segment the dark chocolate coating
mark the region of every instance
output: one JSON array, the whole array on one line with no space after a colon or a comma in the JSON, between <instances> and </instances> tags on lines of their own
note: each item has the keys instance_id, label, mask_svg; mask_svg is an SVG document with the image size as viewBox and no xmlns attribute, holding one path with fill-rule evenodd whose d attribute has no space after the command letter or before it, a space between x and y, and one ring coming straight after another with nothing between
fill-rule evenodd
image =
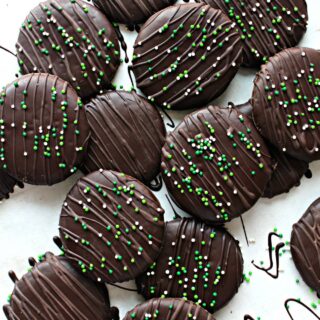
<instances>
[{"instance_id":1,"label":"dark chocolate coating","mask_svg":"<svg viewBox=\"0 0 320 320\"><path fill-rule=\"evenodd\" d=\"M150 101L154 102L160 107L171 109L189 109L203 106L222 93L236 74L242 61L242 43L233 23L220 11L214 9L205 4L182 4L169 7L155 14L144 24L134 45L133 70L137 81L137 85Z\"/></svg>"},{"instance_id":2,"label":"dark chocolate coating","mask_svg":"<svg viewBox=\"0 0 320 320\"><path fill-rule=\"evenodd\" d=\"M127 313L123 320L130 320L134 319L139 320L146 320L144 319L152 320L156 319L167 320L188 320L192 319L199 320L214 320L213 316L200 306L190 301L187 301L183 299L173 298L165 298L163 299L151 299L146 302L136 306L136 307Z\"/></svg>"},{"instance_id":3,"label":"dark chocolate coating","mask_svg":"<svg viewBox=\"0 0 320 320\"><path fill-rule=\"evenodd\" d=\"M268 183L266 188L263 194L263 197L270 198L285 193L289 192L293 187L300 185L300 181L303 176L307 171L309 167L308 163L304 161L299 160L292 157L279 150L269 143L267 143L270 153L272 158L275 163L274 170L271 178ZM252 112L253 108L250 102L248 102L241 105L237 105L236 108L241 112L247 115L252 118Z\"/></svg>"},{"instance_id":4,"label":"dark chocolate coating","mask_svg":"<svg viewBox=\"0 0 320 320\"><path fill-rule=\"evenodd\" d=\"M91 131L91 136L88 148L88 154L84 162L83 169L86 173L95 171L101 169L108 169L125 173L136 178L144 183L148 184L160 173L161 153L161 149L165 140L165 127L160 114L156 108L151 105L142 97L133 92L131 93L123 91L110 91L105 94L97 97L90 102L86 107L86 112L87 118Z\"/></svg>"},{"instance_id":5,"label":"dark chocolate coating","mask_svg":"<svg viewBox=\"0 0 320 320\"><path fill-rule=\"evenodd\" d=\"M15 278L15 286L9 304L3 307L8 320L63 320L86 320L90 319L105 320L113 320L118 319L116 309L110 307L108 291L105 285L99 285L84 277L73 269L68 260L64 257L55 256L51 253L46 253L42 262L37 263L32 267L31 271L25 274L19 281L11 271L11 278Z\"/></svg>"},{"instance_id":6,"label":"dark chocolate coating","mask_svg":"<svg viewBox=\"0 0 320 320\"><path fill-rule=\"evenodd\" d=\"M272 161L265 143L249 118L233 108L224 109L211 106L186 116L181 124L171 133L167 137L166 142L162 150L162 169L163 177L169 191L179 206L187 212L209 223L223 223L239 216L244 212L250 209L261 196L272 173Z\"/></svg>"},{"instance_id":7,"label":"dark chocolate coating","mask_svg":"<svg viewBox=\"0 0 320 320\"><path fill-rule=\"evenodd\" d=\"M294 158L287 155L281 151L277 150L276 148L269 144L269 150L272 157L275 160L276 164L274 171L271 178L268 183L263 195L263 197L272 198L278 195L289 192L293 187L299 186L302 178L307 171L309 167L308 163Z\"/></svg>"},{"instance_id":8,"label":"dark chocolate coating","mask_svg":"<svg viewBox=\"0 0 320 320\"><path fill-rule=\"evenodd\" d=\"M48 0L41 3L30 12L22 26L16 46L18 59L22 73L41 72L53 74L69 82L78 92L81 97L86 98L96 94L102 89L109 87L120 62L119 44L114 29L103 13L93 6L81 0Z\"/></svg>"},{"instance_id":9,"label":"dark chocolate coating","mask_svg":"<svg viewBox=\"0 0 320 320\"><path fill-rule=\"evenodd\" d=\"M166 224L164 241L164 245L157 260L144 275L137 279L138 291L147 299L158 297L170 297L183 298L194 302L205 308L210 312L214 312L226 305L237 292L239 287L242 282L243 266L243 261L240 249L234 238L227 232L224 229L214 228L193 219L177 219Z\"/></svg>"},{"instance_id":10,"label":"dark chocolate coating","mask_svg":"<svg viewBox=\"0 0 320 320\"><path fill-rule=\"evenodd\" d=\"M30 74L21 77L7 86L1 94L0 103L0 132L1 136L0 145L2 149L0 154L1 168L5 170L15 178L25 183L44 185L50 185L60 182L76 171L77 166L81 163L89 136L89 128L86 120L85 113L82 103L75 90L65 81L55 76L47 74Z\"/></svg>"},{"instance_id":11,"label":"dark chocolate coating","mask_svg":"<svg viewBox=\"0 0 320 320\"><path fill-rule=\"evenodd\" d=\"M308 162L315 160L320 159L320 116L319 101L320 89L318 77L320 70L320 52L309 48L291 48L283 51L270 59L268 63L262 66L261 70L256 76L252 98L254 120L257 127L265 138L271 142L274 146L295 158Z\"/></svg>"},{"instance_id":12,"label":"dark chocolate coating","mask_svg":"<svg viewBox=\"0 0 320 320\"><path fill-rule=\"evenodd\" d=\"M8 199L10 195L10 193L13 193L14 191L14 187L16 186L20 186L18 187L23 188L24 186L24 184L13 177L7 173L8 172L0 168L0 201L4 199Z\"/></svg>"},{"instance_id":13,"label":"dark chocolate coating","mask_svg":"<svg viewBox=\"0 0 320 320\"><path fill-rule=\"evenodd\" d=\"M151 16L155 13L164 8L172 4L178 0L136 0L132 1L124 0L93 0L93 2L111 21L126 24L131 26L137 24L143 23Z\"/></svg>"},{"instance_id":14,"label":"dark chocolate coating","mask_svg":"<svg viewBox=\"0 0 320 320\"><path fill-rule=\"evenodd\" d=\"M308 20L307 4L305 0L279 0L275 1L239 0L230 1L220 0L197 0L197 2L204 2L212 6L213 8L222 10L227 16L237 24L244 46L244 65L251 67L259 66L263 63L267 62L269 58L284 49L296 46L306 31Z\"/></svg>"},{"instance_id":15,"label":"dark chocolate coating","mask_svg":"<svg viewBox=\"0 0 320 320\"><path fill-rule=\"evenodd\" d=\"M102 170L90 174L79 180L69 193L63 206L60 218L60 234L66 255L79 270L89 277L99 282L103 281L112 283L126 281L134 278L144 272L156 259L159 254L163 239L164 229L164 212L157 199L149 189L134 178L115 172Z\"/></svg>"},{"instance_id":16,"label":"dark chocolate coating","mask_svg":"<svg viewBox=\"0 0 320 320\"><path fill-rule=\"evenodd\" d=\"M319 261L320 254L320 199L318 199L314 202L313 202L302 217L293 227L290 244L291 244L291 252L293 260L304 281L320 295L320 259Z\"/></svg>"}]
</instances>

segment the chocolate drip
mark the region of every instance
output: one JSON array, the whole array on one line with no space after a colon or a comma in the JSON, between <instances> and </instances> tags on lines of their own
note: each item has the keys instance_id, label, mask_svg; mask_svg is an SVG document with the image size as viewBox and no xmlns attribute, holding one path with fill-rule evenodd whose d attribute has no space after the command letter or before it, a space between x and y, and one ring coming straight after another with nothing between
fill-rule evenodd
<instances>
[{"instance_id":1,"label":"chocolate drip","mask_svg":"<svg viewBox=\"0 0 320 320\"><path fill-rule=\"evenodd\" d=\"M167 126L171 128L175 128L175 124L172 118L167 111L163 108L161 108L161 110L165 115L168 119L170 121L166 123Z\"/></svg>"},{"instance_id":2,"label":"chocolate drip","mask_svg":"<svg viewBox=\"0 0 320 320\"><path fill-rule=\"evenodd\" d=\"M0 46L0 49L10 54L15 57L17 57L17 54L6 48L2 46Z\"/></svg>"},{"instance_id":3,"label":"chocolate drip","mask_svg":"<svg viewBox=\"0 0 320 320\"><path fill-rule=\"evenodd\" d=\"M122 49L125 54L125 62L128 63L129 61L128 55L127 52L127 45L122 33L118 24L114 23L113 26L115 30L118 37L118 39L122 48Z\"/></svg>"},{"instance_id":4,"label":"chocolate drip","mask_svg":"<svg viewBox=\"0 0 320 320\"><path fill-rule=\"evenodd\" d=\"M275 249L276 263L276 273L272 275L271 270L272 270L274 265L273 256L273 249L272 251L273 246L272 242L272 238L275 237L281 238L277 233L273 232L268 234L268 245L269 259L270 263L269 267L264 268L257 265L256 265L253 260L252 263L256 268L265 272L271 277L275 279L277 279L279 275L279 257L280 259L279 253L281 249L286 245L282 242L276 245Z\"/></svg>"},{"instance_id":5,"label":"chocolate drip","mask_svg":"<svg viewBox=\"0 0 320 320\"><path fill-rule=\"evenodd\" d=\"M14 187L17 186L21 188L24 188L24 184L20 181L13 177L4 170L0 169L0 201L4 199L8 199L10 197L10 193L13 193L14 191Z\"/></svg>"},{"instance_id":6,"label":"chocolate drip","mask_svg":"<svg viewBox=\"0 0 320 320\"><path fill-rule=\"evenodd\" d=\"M151 190L156 192L161 190L163 185L163 181L161 175L158 175L154 180L150 182L149 187Z\"/></svg>"},{"instance_id":7,"label":"chocolate drip","mask_svg":"<svg viewBox=\"0 0 320 320\"><path fill-rule=\"evenodd\" d=\"M252 316L248 315L245 315L244 318L244 320L255 320Z\"/></svg>"},{"instance_id":8,"label":"chocolate drip","mask_svg":"<svg viewBox=\"0 0 320 320\"><path fill-rule=\"evenodd\" d=\"M182 218L178 213L174 207L173 203L171 202L173 202L168 194L165 195L167 200L169 203L174 214L174 220L176 219L180 219Z\"/></svg>"}]
</instances>

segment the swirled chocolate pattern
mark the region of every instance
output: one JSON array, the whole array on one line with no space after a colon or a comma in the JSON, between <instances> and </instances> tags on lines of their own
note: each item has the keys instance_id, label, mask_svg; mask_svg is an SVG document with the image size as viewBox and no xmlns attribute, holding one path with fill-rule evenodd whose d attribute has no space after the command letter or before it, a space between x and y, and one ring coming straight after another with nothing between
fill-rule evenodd
<instances>
[{"instance_id":1,"label":"swirled chocolate pattern","mask_svg":"<svg viewBox=\"0 0 320 320\"><path fill-rule=\"evenodd\" d=\"M135 308L127 313L123 320L130 320L134 319L141 320L151 320L155 319L168 320L214 320L214 317L208 312L200 306L190 301L187 301L183 299L171 298L167 298L163 299L152 299L135 307Z\"/></svg>"},{"instance_id":2,"label":"swirled chocolate pattern","mask_svg":"<svg viewBox=\"0 0 320 320\"><path fill-rule=\"evenodd\" d=\"M169 297L183 298L192 301L206 309L210 312L214 312L223 307L236 293L242 281L243 261L241 252L237 243L231 235L223 229L214 228L192 219L177 219L166 224L164 241L164 245L157 260L144 275L137 279L138 291L147 299L158 297L164 298Z\"/></svg>"},{"instance_id":3,"label":"swirled chocolate pattern","mask_svg":"<svg viewBox=\"0 0 320 320\"><path fill-rule=\"evenodd\" d=\"M137 24L143 23L151 16L155 13L164 8L172 4L178 0L137 0L133 1L123 0L93 0L93 2L97 7L103 11L108 18L112 21L129 25L131 26Z\"/></svg>"},{"instance_id":4,"label":"swirled chocolate pattern","mask_svg":"<svg viewBox=\"0 0 320 320\"><path fill-rule=\"evenodd\" d=\"M307 162L296 159L284 153L283 151L279 150L269 143L267 143L268 148L270 152L272 158L275 163L274 170L272 176L267 185L265 191L264 189L263 197L272 198L278 195L289 192L293 187L300 185L301 178L307 173L309 166ZM248 115L251 119L253 109L250 101L241 105L237 105L236 108L241 112Z\"/></svg>"},{"instance_id":5,"label":"swirled chocolate pattern","mask_svg":"<svg viewBox=\"0 0 320 320\"><path fill-rule=\"evenodd\" d=\"M103 281L112 283L126 281L134 278L144 272L155 260L159 254L162 243L164 230L164 212L157 199L150 190L134 178L116 172L100 170L80 179L69 193L63 206L60 218L60 234L66 255L78 269L91 278L99 282Z\"/></svg>"},{"instance_id":6,"label":"swirled chocolate pattern","mask_svg":"<svg viewBox=\"0 0 320 320\"><path fill-rule=\"evenodd\" d=\"M41 3L31 11L22 25L16 47L19 64L22 73L43 72L56 75L67 81L77 90L79 95L84 98L97 94L101 89L109 87L120 62L119 44L114 29L103 13L91 5L81 0L48 0Z\"/></svg>"},{"instance_id":7,"label":"swirled chocolate pattern","mask_svg":"<svg viewBox=\"0 0 320 320\"><path fill-rule=\"evenodd\" d=\"M105 320L118 320L119 317L117 308L110 308L110 304L107 289L105 285L98 285L87 279L73 269L66 258L55 256L51 253L46 253L38 264L33 258L29 259L32 267L31 271L27 273L19 280L12 271L9 274L15 285L13 292L9 299L9 305L4 306L4 311L8 320L29 320L33 319L42 320L86 320L90 319Z\"/></svg>"},{"instance_id":8,"label":"swirled chocolate pattern","mask_svg":"<svg viewBox=\"0 0 320 320\"><path fill-rule=\"evenodd\" d=\"M52 185L63 180L77 170L78 166L82 160L89 134L89 130L81 100L73 88L65 81L55 76L47 74L28 74L6 86L0 94L0 152L1 168L5 170L15 178L23 182L34 184Z\"/></svg>"},{"instance_id":9,"label":"swirled chocolate pattern","mask_svg":"<svg viewBox=\"0 0 320 320\"><path fill-rule=\"evenodd\" d=\"M101 169L108 169L123 172L138 179L148 185L160 172L161 150L165 140L165 129L163 121L160 114L157 109L148 103L145 99L134 92L116 91L110 91L102 95L95 98L86 106L86 112L87 118L91 131L91 136L88 148L87 156L84 162L83 168L86 173L95 171Z\"/></svg>"},{"instance_id":10,"label":"swirled chocolate pattern","mask_svg":"<svg viewBox=\"0 0 320 320\"><path fill-rule=\"evenodd\" d=\"M320 295L320 199L318 199L312 203L300 220L293 226L291 237L291 251L293 260L304 281Z\"/></svg>"},{"instance_id":11,"label":"swirled chocolate pattern","mask_svg":"<svg viewBox=\"0 0 320 320\"><path fill-rule=\"evenodd\" d=\"M249 118L235 109L225 109L211 106L186 116L182 123L171 133L167 137L162 153L162 171L164 180L170 193L181 208L206 222L215 223L223 223L239 216L244 212L250 209L261 196L272 173L271 160L266 145Z\"/></svg>"},{"instance_id":12,"label":"swirled chocolate pattern","mask_svg":"<svg viewBox=\"0 0 320 320\"><path fill-rule=\"evenodd\" d=\"M319 78L320 70L320 52L309 48L291 48L283 51L271 58L269 62L262 66L261 70L256 76L252 98L254 120L258 128L264 137L279 149L295 158L308 162L315 160L320 159L320 109L319 105L320 87L320 82Z\"/></svg>"},{"instance_id":13,"label":"swirled chocolate pattern","mask_svg":"<svg viewBox=\"0 0 320 320\"><path fill-rule=\"evenodd\" d=\"M5 170L1 169L0 170L0 201L4 199L8 199L10 195L10 193L13 193L14 191L14 187L16 186L20 186L18 187L23 188L24 186L24 184L13 177L6 172Z\"/></svg>"},{"instance_id":14,"label":"swirled chocolate pattern","mask_svg":"<svg viewBox=\"0 0 320 320\"><path fill-rule=\"evenodd\" d=\"M133 60L133 70L137 81L137 85L149 100L164 108L183 109L201 107L222 93L236 74L242 61L242 43L234 24L220 11L203 4L182 4L169 7L153 15L142 28L135 43Z\"/></svg>"},{"instance_id":15,"label":"swirled chocolate pattern","mask_svg":"<svg viewBox=\"0 0 320 320\"><path fill-rule=\"evenodd\" d=\"M262 63L267 62L269 58L284 49L296 46L306 31L308 19L307 4L305 0L284 0L266 1L248 0L244 1L238 0L233 1L223 0L195 0L198 2L204 2L216 9L221 9L230 19L236 23L240 31L242 40L244 44L244 64L251 67L258 66Z\"/></svg>"}]
</instances>

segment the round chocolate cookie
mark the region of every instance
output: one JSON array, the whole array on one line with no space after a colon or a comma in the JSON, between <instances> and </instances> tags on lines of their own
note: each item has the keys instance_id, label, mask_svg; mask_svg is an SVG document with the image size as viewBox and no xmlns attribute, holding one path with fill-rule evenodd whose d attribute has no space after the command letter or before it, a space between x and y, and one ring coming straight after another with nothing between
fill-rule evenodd
<instances>
[{"instance_id":1,"label":"round chocolate cookie","mask_svg":"<svg viewBox=\"0 0 320 320\"><path fill-rule=\"evenodd\" d=\"M135 308L127 313L123 320L130 320L134 319L141 320L163 319L178 320L188 320L192 319L199 320L214 320L214 317L204 309L198 305L192 302L183 299L171 298L166 298L164 299L152 299L135 307Z\"/></svg>"},{"instance_id":2,"label":"round chocolate cookie","mask_svg":"<svg viewBox=\"0 0 320 320\"><path fill-rule=\"evenodd\" d=\"M263 194L263 197L272 198L277 195L289 192L292 187L300 185L300 181L304 174L308 171L309 165L304 161L299 160L289 156L284 153L285 152L280 151L269 143L267 143L268 148L270 152L272 158L275 163L274 171L271 178L268 183L266 188ZM252 111L253 109L250 101L241 105L237 105L236 108L241 112L247 115L252 119Z\"/></svg>"},{"instance_id":3,"label":"round chocolate cookie","mask_svg":"<svg viewBox=\"0 0 320 320\"><path fill-rule=\"evenodd\" d=\"M101 89L109 87L120 62L119 45L116 34L112 26L103 13L93 6L81 0L48 0L41 3L31 11L22 25L16 46L19 64L22 73L41 72L53 74L69 82L78 92L81 97L88 97L98 93Z\"/></svg>"},{"instance_id":4,"label":"round chocolate cookie","mask_svg":"<svg viewBox=\"0 0 320 320\"><path fill-rule=\"evenodd\" d=\"M203 4L182 4L169 7L153 15L142 28L135 43L133 61L133 71L136 77L137 85L150 101L154 102L160 107L171 109L187 109L203 106L222 93L227 87L237 72L242 61L242 44L235 26L222 12Z\"/></svg>"},{"instance_id":5,"label":"round chocolate cookie","mask_svg":"<svg viewBox=\"0 0 320 320\"><path fill-rule=\"evenodd\" d=\"M211 312L214 312L223 307L237 292L242 281L243 265L242 255L239 246L233 237L223 229L214 228L193 219L179 219L167 223L164 240L164 245L157 260L149 269L145 274L137 279L138 291L147 299L158 297L164 298L169 297L183 298L194 302Z\"/></svg>"},{"instance_id":6,"label":"round chocolate cookie","mask_svg":"<svg viewBox=\"0 0 320 320\"><path fill-rule=\"evenodd\" d=\"M159 254L164 232L164 212L157 199L149 189L140 182L129 176L111 171L100 170L80 179L68 194L61 212L60 223L60 234L66 255L78 269L94 280L113 283L126 281L134 278L144 272L156 259Z\"/></svg>"},{"instance_id":7,"label":"round chocolate cookie","mask_svg":"<svg viewBox=\"0 0 320 320\"><path fill-rule=\"evenodd\" d=\"M93 2L97 7L103 11L108 18L112 21L129 25L131 26L137 24L143 23L151 16L155 13L164 8L172 4L178 0L137 0L133 1L123 0L93 0Z\"/></svg>"},{"instance_id":8,"label":"round chocolate cookie","mask_svg":"<svg viewBox=\"0 0 320 320\"><path fill-rule=\"evenodd\" d=\"M233 108L224 109L211 106L186 116L181 124L171 133L167 137L166 142L162 150L162 167L163 177L169 191L178 205L187 212L209 223L223 223L229 221L250 209L261 196L272 173L272 161L266 146L250 119Z\"/></svg>"},{"instance_id":9,"label":"round chocolate cookie","mask_svg":"<svg viewBox=\"0 0 320 320\"><path fill-rule=\"evenodd\" d=\"M319 101L320 89L318 76L320 72L320 52L313 49L305 48L291 48L283 51L270 59L266 65L263 65L261 70L256 76L252 99L254 120L262 135L280 150L285 152L295 158L308 162L315 160L320 159L320 114Z\"/></svg>"},{"instance_id":10,"label":"round chocolate cookie","mask_svg":"<svg viewBox=\"0 0 320 320\"><path fill-rule=\"evenodd\" d=\"M4 199L8 199L10 195L10 193L13 193L14 191L14 187L16 186L20 186L18 187L23 188L24 186L24 184L13 177L6 172L5 170L1 169L0 170L0 201Z\"/></svg>"},{"instance_id":11,"label":"round chocolate cookie","mask_svg":"<svg viewBox=\"0 0 320 320\"><path fill-rule=\"evenodd\" d=\"M219 0L197 0L197 2L204 2L216 9L220 9L234 21L239 29L244 45L244 65L251 67L267 62L269 58L284 49L296 46L306 31L308 20L307 4L305 0L292 1L284 0L277 0L276 2L268 1L247 0L245 1L237 0L233 1Z\"/></svg>"},{"instance_id":12,"label":"round chocolate cookie","mask_svg":"<svg viewBox=\"0 0 320 320\"><path fill-rule=\"evenodd\" d=\"M47 74L30 74L22 77L7 86L0 94L0 145L1 150L0 154L1 168L5 170L18 180L32 184L52 185L63 180L77 170L78 166L82 160L89 134L89 130L81 100L73 88L65 81L55 76Z\"/></svg>"},{"instance_id":13,"label":"round chocolate cookie","mask_svg":"<svg viewBox=\"0 0 320 320\"><path fill-rule=\"evenodd\" d=\"M131 93L123 91L110 91L105 94L97 97L90 102L86 107L86 112L87 118L91 131L91 137L88 146L88 154L84 162L83 169L86 173L95 171L101 169L109 169L128 174L147 184L155 178L160 171L161 155L161 149L165 140L165 127L160 114L156 108L151 105L142 97L133 92Z\"/></svg>"},{"instance_id":14,"label":"round chocolate cookie","mask_svg":"<svg viewBox=\"0 0 320 320\"><path fill-rule=\"evenodd\" d=\"M287 155L281 151L277 150L276 148L269 144L269 150L272 157L276 161L276 166L273 173L271 178L268 183L263 195L263 197L272 198L277 195L289 192L293 187L301 185L300 184L301 179L307 171L309 167L308 163L291 157Z\"/></svg>"},{"instance_id":15,"label":"round chocolate cookie","mask_svg":"<svg viewBox=\"0 0 320 320\"><path fill-rule=\"evenodd\" d=\"M81 320L95 319L100 320L115 320L119 319L119 313L116 307L111 308L110 305L107 287L104 285L96 284L90 280L84 277L73 269L66 258L52 255L52 253L47 253L42 257L40 262L36 262L33 258L29 259L32 269L19 280L13 272L9 272L11 279L16 283L13 292L9 298L10 300L8 305L4 306L4 311L7 319L12 320L46 319L55 320L72 320L76 319Z\"/></svg>"},{"instance_id":16,"label":"round chocolate cookie","mask_svg":"<svg viewBox=\"0 0 320 320\"><path fill-rule=\"evenodd\" d=\"M319 261L320 252L320 199L318 199L312 203L300 220L293 226L291 237L291 251L293 260L304 281L313 289L317 292L318 296L320 295L320 259Z\"/></svg>"}]
</instances>

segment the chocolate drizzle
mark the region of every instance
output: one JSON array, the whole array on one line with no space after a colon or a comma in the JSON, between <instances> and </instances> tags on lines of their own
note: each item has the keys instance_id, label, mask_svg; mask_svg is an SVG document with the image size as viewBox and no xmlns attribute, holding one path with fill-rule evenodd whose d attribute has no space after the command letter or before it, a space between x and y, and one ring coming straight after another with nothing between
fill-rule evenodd
<instances>
[{"instance_id":1,"label":"chocolate drizzle","mask_svg":"<svg viewBox=\"0 0 320 320\"><path fill-rule=\"evenodd\" d=\"M128 55L127 52L127 45L122 33L118 24L114 23L113 22L113 26L115 30L119 41L123 51L125 55L125 62L128 63L129 61Z\"/></svg>"},{"instance_id":2,"label":"chocolate drizzle","mask_svg":"<svg viewBox=\"0 0 320 320\"><path fill-rule=\"evenodd\" d=\"M245 315L244 318L244 320L256 320L254 318L249 315Z\"/></svg>"},{"instance_id":3,"label":"chocolate drizzle","mask_svg":"<svg viewBox=\"0 0 320 320\"><path fill-rule=\"evenodd\" d=\"M262 194L272 172L270 155L261 137L248 117L239 113L236 109L226 109L210 106L185 117L181 124L177 126L173 132L169 133L162 151L162 171L165 184L177 204L185 211L207 222L222 224L235 218L252 207Z\"/></svg>"},{"instance_id":4,"label":"chocolate drizzle","mask_svg":"<svg viewBox=\"0 0 320 320\"><path fill-rule=\"evenodd\" d=\"M277 279L279 275L279 256L280 250L286 245L282 242L278 243L275 248L276 266L276 273L272 275L271 270L272 270L274 265L273 256L273 245L272 241L273 237L281 238L277 233L273 232L268 234L268 245L269 259L270 263L269 267L264 268L257 265L252 260L252 264L258 269L263 271L268 274L271 278Z\"/></svg>"},{"instance_id":5,"label":"chocolate drizzle","mask_svg":"<svg viewBox=\"0 0 320 320\"><path fill-rule=\"evenodd\" d=\"M54 74L69 82L83 98L87 98L98 93L102 89L109 87L120 62L119 44L117 40L117 36L112 26L103 13L91 5L81 0L46 0L33 9L27 17L21 28L17 44L18 59L22 74L33 72L42 72Z\"/></svg>"},{"instance_id":6,"label":"chocolate drizzle","mask_svg":"<svg viewBox=\"0 0 320 320\"><path fill-rule=\"evenodd\" d=\"M100 170L80 179L69 193L64 203L60 218L60 234L65 254L78 269L93 280L113 283L127 281L133 279L145 271L148 266L154 262L158 255L163 241L164 227L164 212L157 199L150 190L134 178L114 172Z\"/></svg>"},{"instance_id":7,"label":"chocolate drizzle","mask_svg":"<svg viewBox=\"0 0 320 320\"><path fill-rule=\"evenodd\" d=\"M89 129L82 103L75 91L67 82L55 76L46 74L29 74L18 79L5 87L0 98L0 130L1 138L0 142L1 168L5 170L15 178L25 183L44 185L50 185L60 182L76 171L83 158L89 134Z\"/></svg>"},{"instance_id":8,"label":"chocolate drizzle","mask_svg":"<svg viewBox=\"0 0 320 320\"><path fill-rule=\"evenodd\" d=\"M157 192L161 190L163 185L163 181L161 175L158 175L154 180L150 182L149 187L151 190Z\"/></svg>"},{"instance_id":9,"label":"chocolate drizzle","mask_svg":"<svg viewBox=\"0 0 320 320\"><path fill-rule=\"evenodd\" d=\"M183 299L165 298L167 299L152 299L137 306L133 309L128 312L127 313L123 320L130 320L134 319L143 320L141 319L150 320L160 319L163 320L180 320L184 319L205 320L214 320L213 316L200 306L190 301L187 301Z\"/></svg>"},{"instance_id":10,"label":"chocolate drizzle","mask_svg":"<svg viewBox=\"0 0 320 320\"><path fill-rule=\"evenodd\" d=\"M320 292L320 217L320 199L313 202L302 217L293 227L290 244L291 244L291 252L293 260L297 268L303 279L307 284L309 286L316 291L319 296Z\"/></svg>"},{"instance_id":11,"label":"chocolate drizzle","mask_svg":"<svg viewBox=\"0 0 320 320\"><path fill-rule=\"evenodd\" d=\"M247 66L257 66L267 61L272 56L284 49L296 46L304 34L306 30L308 18L307 5L306 1L283 0L269 1L246 0L245 2L238 0L233 1L217 0L195 0L198 2L204 2L212 6L213 8L220 9L234 21L238 26L244 46L244 64Z\"/></svg>"},{"instance_id":12,"label":"chocolate drizzle","mask_svg":"<svg viewBox=\"0 0 320 320\"><path fill-rule=\"evenodd\" d=\"M0 46L0 49L10 54L15 57L17 57L16 53L15 53L8 49L2 46Z\"/></svg>"},{"instance_id":13,"label":"chocolate drizzle","mask_svg":"<svg viewBox=\"0 0 320 320\"><path fill-rule=\"evenodd\" d=\"M46 253L41 262L37 263L34 259L30 259L32 269L19 280L12 270L9 274L15 285L13 292L11 296L9 305L4 306L4 311L8 320L25 320L36 319L43 320L47 319L56 320L71 320L75 319L82 320L94 319L101 320L119 320L119 314L117 308L110 308L110 304L107 289L105 285L97 285L77 273L69 264L67 259L63 257L57 257L50 253Z\"/></svg>"},{"instance_id":14,"label":"chocolate drizzle","mask_svg":"<svg viewBox=\"0 0 320 320\"><path fill-rule=\"evenodd\" d=\"M207 5L193 4L182 4L169 7L153 15L142 28L135 43L132 62L138 88L153 102L158 106L168 109L183 109L198 108L205 105L223 92L236 74L242 61L242 46L240 37L233 23L219 10L214 9Z\"/></svg>"},{"instance_id":15,"label":"chocolate drizzle","mask_svg":"<svg viewBox=\"0 0 320 320\"><path fill-rule=\"evenodd\" d=\"M315 319L320 319L320 317L309 307L304 303L301 301L297 299L290 298L285 301L284 305L288 314L290 317L290 319L295 320L290 311L289 310L289 304L290 302L294 302L302 306L312 314L317 318Z\"/></svg>"},{"instance_id":16,"label":"chocolate drizzle","mask_svg":"<svg viewBox=\"0 0 320 320\"><path fill-rule=\"evenodd\" d=\"M93 0L93 3L100 9L101 9L110 20L116 22L130 25L130 27L144 22L151 16L155 13L164 8L172 4L178 0L136 0L132 1L126 0Z\"/></svg>"},{"instance_id":17,"label":"chocolate drizzle","mask_svg":"<svg viewBox=\"0 0 320 320\"><path fill-rule=\"evenodd\" d=\"M109 91L102 95L97 97L86 105L86 110L87 118L91 131L91 136L86 157L83 166L83 171L87 173L101 169L108 169L122 172L135 177L147 185L156 178L160 171L161 151L165 138L165 127L160 114L156 108L151 105L142 97L133 92L117 91Z\"/></svg>"},{"instance_id":18,"label":"chocolate drizzle","mask_svg":"<svg viewBox=\"0 0 320 320\"><path fill-rule=\"evenodd\" d=\"M237 243L231 235L223 229L214 228L193 219L177 219L166 224L165 235L162 249L160 255L156 261L145 274L137 279L138 291L147 299L158 297L164 298L171 297L182 298L192 301L208 310L210 312L214 312L223 307L236 293L242 281L243 263L241 252Z\"/></svg>"}]
</instances>

